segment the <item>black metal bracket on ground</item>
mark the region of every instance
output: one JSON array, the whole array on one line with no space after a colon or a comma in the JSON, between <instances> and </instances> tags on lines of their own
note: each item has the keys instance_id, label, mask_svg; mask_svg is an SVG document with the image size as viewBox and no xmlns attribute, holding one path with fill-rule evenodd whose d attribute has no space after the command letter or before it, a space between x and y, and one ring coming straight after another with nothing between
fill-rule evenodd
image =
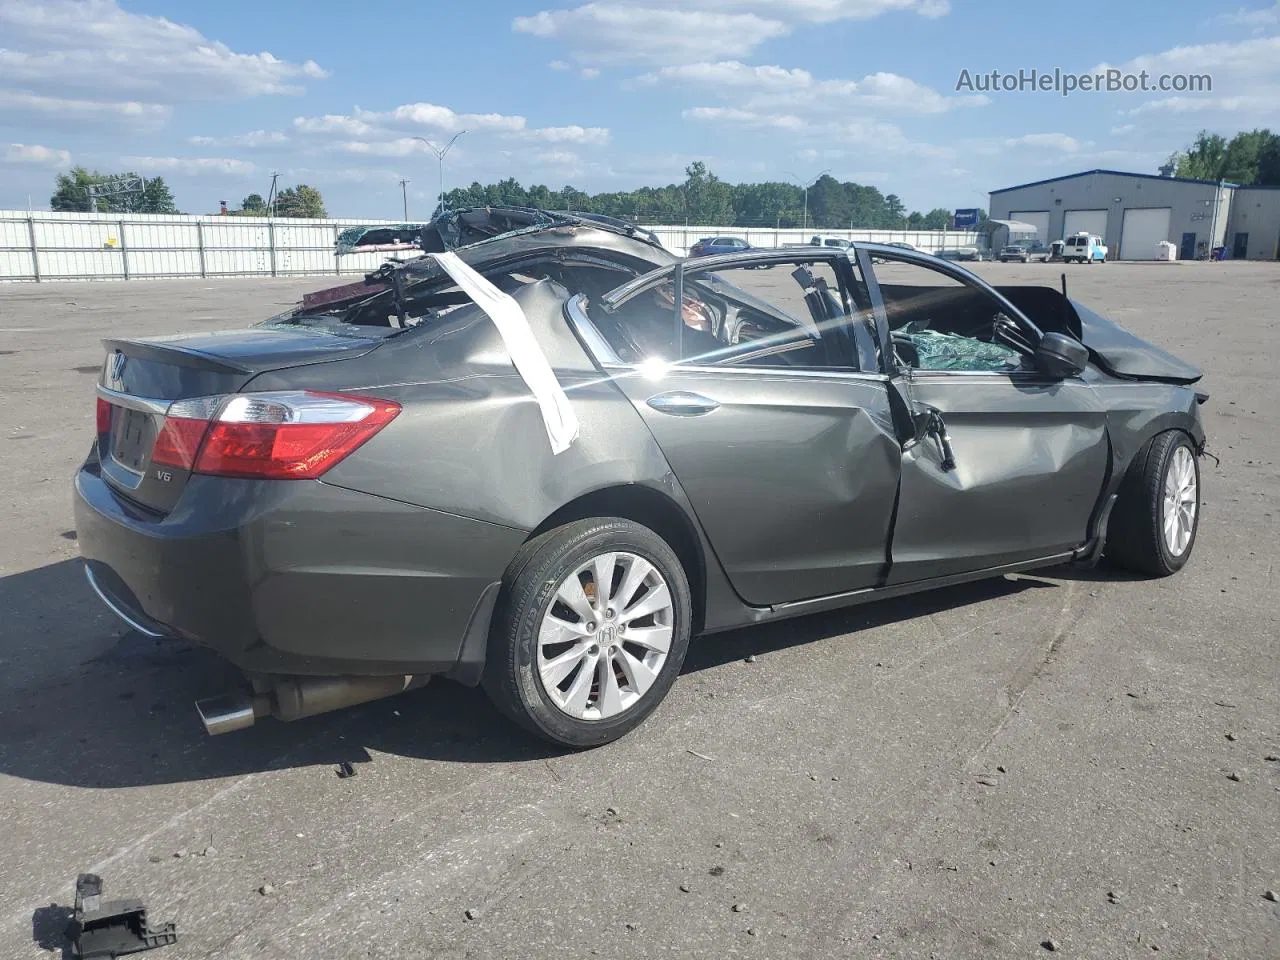
<instances>
[{"instance_id":1,"label":"black metal bracket on ground","mask_svg":"<svg viewBox=\"0 0 1280 960\"><path fill-rule=\"evenodd\" d=\"M74 915L67 930L71 956L80 960L95 958L115 958L173 944L177 941L176 926L172 922L156 928L148 924L145 905L139 900L102 901L103 881L95 874L82 874L77 879Z\"/></svg>"}]
</instances>

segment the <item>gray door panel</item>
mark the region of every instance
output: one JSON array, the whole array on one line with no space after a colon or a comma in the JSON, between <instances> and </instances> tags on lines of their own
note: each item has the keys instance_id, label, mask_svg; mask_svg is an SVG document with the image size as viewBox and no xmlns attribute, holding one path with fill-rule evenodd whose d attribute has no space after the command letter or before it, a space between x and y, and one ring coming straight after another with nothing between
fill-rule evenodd
<instances>
[{"instance_id":1,"label":"gray door panel","mask_svg":"<svg viewBox=\"0 0 1280 960\"><path fill-rule=\"evenodd\" d=\"M888 536L900 471L901 447L892 430L886 379L834 373L676 367L653 379L618 369L615 381L643 417L691 501L703 527L736 592L750 604L764 606L873 586L885 571Z\"/></svg>"},{"instance_id":2,"label":"gray door panel","mask_svg":"<svg viewBox=\"0 0 1280 960\"><path fill-rule=\"evenodd\" d=\"M1081 380L1051 381L1025 374L919 373L901 380L914 413L936 408L945 424L956 466L944 470L941 444L931 435L905 447L902 463L902 489L891 551L890 584L904 583L1054 555L1074 549L1087 539L1089 521L1104 482L1110 457L1105 410L1093 390Z\"/></svg>"}]
</instances>

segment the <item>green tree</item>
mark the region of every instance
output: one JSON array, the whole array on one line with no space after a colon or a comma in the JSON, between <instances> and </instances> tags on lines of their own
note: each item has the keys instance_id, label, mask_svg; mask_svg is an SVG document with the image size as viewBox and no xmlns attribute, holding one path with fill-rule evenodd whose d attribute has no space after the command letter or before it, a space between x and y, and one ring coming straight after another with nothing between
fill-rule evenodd
<instances>
[{"instance_id":1,"label":"green tree","mask_svg":"<svg viewBox=\"0 0 1280 960\"><path fill-rule=\"evenodd\" d=\"M55 179L55 190L50 199L50 206L53 211L76 212L88 212L95 209L95 201L90 196L88 187L99 185L114 178L131 178L141 180L135 173L105 174L78 166L66 173L58 174ZM133 213L178 213L172 194L162 177L144 180L142 192L96 197L96 209L100 212Z\"/></svg>"},{"instance_id":2,"label":"green tree","mask_svg":"<svg viewBox=\"0 0 1280 960\"><path fill-rule=\"evenodd\" d=\"M241 205L241 212L245 215L257 216L266 214L267 208L265 201L261 195L257 193L251 193L244 198Z\"/></svg>"},{"instance_id":3,"label":"green tree","mask_svg":"<svg viewBox=\"0 0 1280 960\"><path fill-rule=\"evenodd\" d=\"M129 212L160 214L179 214L172 193L161 176L145 181L143 193L136 201Z\"/></svg>"},{"instance_id":4,"label":"green tree","mask_svg":"<svg viewBox=\"0 0 1280 960\"><path fill-rule=\"evenodd\" d=\"M76 166L66 173L56 175L54 192L50 199L51 210L65 212L86 212L91 210L91 203L88 191L90 185L99 183L103 178L101 174L89 171L84 167Z\"/></svg>"},{"instance_id":5,"label":"green tree","mask_svg":"<svg viewBox=\"0 0 1280 960\"><path fill-rule=\"evenodd\" d=\"M1273 135L1260 149L1258 158L1257 175L1255 181L1257 185L1275 186L1280 185L1280 135Z\"/></svg>"},{"instance_id":6,"label":"green tree","mask_svg":"<svg viewBox=\"0 0 1280 960\"><path fill-rule=\"evenodd\" d=\"M283 189L276 196L275 215L279 217L298 218L323 218L327 216L320 190L305 184L298 184L297 186Z\"/></svg>"},{"instance_id":7,"label":"green tree","mask_svg":"<svg viewBox=\"0 0 1280 960\"><path fill-rule=\"evenodd\" d=\"M944 208L935 208L923 216L924 229L933 230L942 230L947 229L950 224L951 218L951 212Z\"/></svg>"},{"instance_id":8,"label":"green tree","mask_svg":"<svg viewBox=\"0 0 1280 960\"><path fill-rule=\"evenodd\" d=\"M1202 130L1188 149L1176 155L1175 174L1180 177L1217 180L1223 170L1226 153L1226 141L1222 136Z\"/></svg>"}]
</instances>

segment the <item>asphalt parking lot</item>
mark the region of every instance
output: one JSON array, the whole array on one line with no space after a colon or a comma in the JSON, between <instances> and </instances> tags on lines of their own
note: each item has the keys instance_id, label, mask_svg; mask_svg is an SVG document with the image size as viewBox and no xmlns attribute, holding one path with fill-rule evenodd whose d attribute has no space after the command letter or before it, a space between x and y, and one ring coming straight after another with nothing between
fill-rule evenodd
<instances>
[{"instance_id":1,"label":"asphalt parking lot","mask_svg":"<svg viewBox=\"0 0 1280 960\"><path fill-rule=\"evenodd\" d=\"M101 873L109 896L143 897L154 920L177 920L180 940L156 958L771 957L1005 958L1057 954L1085 958L1280 958L1280 863L1280 394L1280 266L1273 264L1116 264L1066 268L1072 295L1206 369L1208 457L1202 462L1203 516L1194 556L1179 576L1142 582L1104 569L1007 578L696 641L669 701L631 737L597 751L562 755L498 718L481 693L441 682L395 699L293 724L266 721L240 734L206 738L191 702L223 690L228 672L204 652L145 640L108 615L82 582L71 513L71 476L92 441L93 391L104 336L143 336L244 325L283 308L327 279L0 285L0 645L0 956L48 956L78 872ZM980 264L984 276L1057 285L1061 266ZM359 774L339 779L342 760Z\"/></svg>"}]
</instances>

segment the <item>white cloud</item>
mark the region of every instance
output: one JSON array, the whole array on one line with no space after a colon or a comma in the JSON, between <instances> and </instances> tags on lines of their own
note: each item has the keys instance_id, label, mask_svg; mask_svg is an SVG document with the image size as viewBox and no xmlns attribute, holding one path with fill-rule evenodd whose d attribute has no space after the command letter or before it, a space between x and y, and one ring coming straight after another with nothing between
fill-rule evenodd
<instances>
[{"instance_id":1,"label":"white cloud","mask_svg":"<svg viewBox=\"0 0 1280 960\"><path fill-rule=\"evenodd\" d=\"M296 117L293 121L294 128L299 132L304 133L326 134L331 133L358 136L373 132L373 126L369 123L351 116L329 114L318 117Z\"/></svg>"},{"instance_id":2,"label":"white cloud","mask_svg":"<svg viewBox=\"0 0 1280 960\"><path fill-rule=\"evenodd\" d=\"M688 120L747 130L772 129L784 130L797 138L797 146L803 150L806 142L820 145L824 149L833 149L834 144L845 144L889 154L907 155L919 159L948 159L954 156L953 149L911 140L897 125L865 118L810 120L791 114L769 114L733 107L703 107L684 110L682 116Z\"/></svg>"},{"instance_id":3,"label":"white cloud","mask_svg":"<svg viewBox=\"0 0 1280 960\"><path fill-rule=\"evenodd\" d=\"M705 122L728 122L739 126L751 128L770 128L790 130L800 130L806 126L805 120L790 114L769 114L733 107L715 107L699 106L682 111L682 118Z\"/></svg>"},{"instance_id":4,"label":"white cloud","mask_svg":"<svg viewBox=\"0 0 1280 960\"><path fill-rule=\"evenodd\" d=\"M71 154L68 150L51 148L40 145L12 143L6 146L0 157L0 162L16 165L21 164L57 168L68 168L71 163Z\"/></svg>"},{"instance_id":5,"label":"white cloud","mask_svg":"<svg viewBox=\"0 0 1280 960\"><path fill-rule=\"evenodd\" d=\"M149 129L159 127L167 121L173 111L168 106L130 101L105 101L46 96L28 92L0 89L0 118L20 119L45 125L58 126L106 125L114 127L123 126L132 129Z\"/></svg>"},{"instance_id":6,"label":"white cloud","mask_svg":"<svg viewBox=\"0 0 1280 960\"><path fill-rule=\"evenodd\" d=\"M749 13L726 13L654 6L640 6L611 2L593 2L576 8L540 12L532 16L515 18L512 29L539 37L560 40L569 46L575 58L584 63L617 63L622 62L679 63L711 56L744 55L762 42L786 34L785 24Z\"/></svg>"},{"instance_id":7,"label":"white cloud","mask_svg":"<svg viewBox=\"0 0 1280 960\"><path fill-rule=\"evenodd\" d=\"M1113 136L1125 136L1134 132L1136 128L1135 124L1130 123L1111 127L1109 132Z\"/></svg>"},{"instance_id":8,"label":"white cloud","mask_svg":"<svg viewBox=\"0 0 1280 960\"><path fill-rule=\"evenodd\" d=\"M534 161L551 166L576 166L580 164L580 158L577 154L567 151L546 151L533 154Z\"/></svg>"},{"instance_id":9,"label":"white cloud","mask_svg":"<svg viewBox=\"0 0 1280 960\"><path fill-rule=\"evenodd\" d=\"M548 67L553 70L558 71L566 71L571 69L571 65L565 61L557 59L549 62Z\"/></svg>"},{"instance_id":10,"label":"white cloud","mask_svg":"<svg viewBox=\"0 0 1280 960\"><path fill-rule=\"evenodd\" d=\"M402 157L414 154L426 153L429 149L422 142L411 137L385 141L339 141L330 145L330 149L340 152L360 155L390 157Z\"/></svg>"},{"instance_id":11,"label":"white cloud","mask_svg":"<svg viewBox=\"0 0 1280 960\"><path fill-rule=\"evenodd\" d=\"M1194 93L1180 93L1152 98L1125 112L1131 116L1154 115L1169 118L1207 113L1228 113L1233 115L1233 122L1242 125L1273 123L1280 119L1280 35L1240 41L1181 46L1157 53L1137 56L1118 68L1131 73L1147 70L1153 83L1164 75L1208 74L1212 79L1212 89ZM1103 63L1096 70L1104 70L1109 66Z\"/></svg>"},{"instance_id":12,"label":"white cloud","mask_svg":"<svg viewBox=\"0 0 1280 960\"><path fill-rule=\"evenodd\" d=\"M959 107L981 106L990 102L987 96L945 96L904 76L885 72L874 73L857 80L818 80L806 69L766 65L748 65L738 61L719 61L669 66L637 78L636 83L642 86L665 85L684 85L731 100L745 110L766 112L780 109L808 114L823 112L846 112L852 109L866 109L895 114L937 114Z\"/></svg>"},{"instance_id":13,"label":"white cloud","mask_svg":"<svg viewBox=\"0 0 1280 960\"><path fill-rule=\"evenodd\" d=\"M318 117L296 117L293 122L295 132L322 138L339 137L330 147L344 152L388 156L404 156L428 150L427 145L407 134L422 134L442 146L444 138L467 131L468 135L464 143L472 142L476 136L598 146L609 143L610 132L607 128L576 125L531 127L524 116L493 113L459 113L441 105L419 102L400 106L384 111L374 111L356 107L351 114L331 114Z\"/></svg>"},{"instance_id":14,"label":"white cloud","mask_svg":"<svg viewBox=\"0 0 1280 960\"><path fill-rule=\"evenodd\" d=\"M1263 28L1280 24L1280 1L1269 7L1255 9L1241 8L1234 12L1221 15L1215 19L1227 24L1257 28Z\"/></svg>"},{"instance_id":15,"label":"white cloud","mask_svg":"<svg viewBox=\"0 0 1280 960\"><path fill-rule=\"evenodd\" d=\"M125 166L136 169L141 173L173 173L192 176L207 175L244 176L254 173L257 169L255 165L249 162L233 158L175 157L162 157L141 156L121 158Z\"/></svg>"},{"instance_id":16,"label":"white cloud","mask_svg":"<svg viewBox=\"0 0 1280 960\"><path fill-rule=\"evenodd\" d=\"M227 136L191 136L186 139L188 143L199 146L238 147L257 148L275 146L286 143L289 139L287 135L279 131L256 130L240 134Z\"/></svg>"},{"instance_id":17,"label":"white cloud","mask_svg":"<svg viewBox=\"0 0 1280 960\"><path fill-rule=\"evenodd\" d=\"M1068 135L1056 133L1033 133L1014 138L1008 138L1003 141L1005 147L1027 147L1046 150L1054 150L1069 153L1077 153L1083 148L1080 141Z\"/></svg>"},{"instance_id":18,"label":"white cloud","mask_svg":"<svg viewBox=\"0 0 1280 960\"><path fill-rule=\"evenodd\" d=\"M583 79L592 80L598 78L601 73L600 69L592 67L584 67L580 72L580 74Z\"/></svg>"},{"instance_id":19,"label":"white cloud","mask_svg":"<svg viewBox=\"0 0 1280 960\"><path fill-rule=\"evenodd\" d=\"M789 34L797 25L829 23L840 20L865 20L893 12L910 11L933 19L949 12L949 0L636 0L597 0L573 7L542 11L512 20L514 31L563 42L578 62L680 64L718 57L746 55L764 42Z\"/></svg>"},{"instance_id":20,"label":"white cloud","mask_svg":"<svg viewBox=\"0 0 1280 960\"><path fill-rule=\"evenodd\" d=\"M248 54L235 52L221 42L208 39L196 29L164 18L126 12L113 0L0 0L0 35L4 35L4 48L0 50L0 84L41 94L59 96L88 96L98 100L140 100L155 104L241 99L260 95L302 93L304 81L324 78L325 71L312 61L296 63L280 59L268 52Z\"/></svg>"},{"instance_id":21,"label":"white cloud","mask_svg":"<svg viewBox=\"0 0 1280 960\"><path fill-rule=\"evenodd\" d=\"M493 113L481 114L460 114L447 107L424 102L399 105L389 111L372 111L356 107L351 115L330 114L319 117L298 117L292 122L296 131L304 133L333 133L351 136L364 136L382 130L398 130L420 129L449 134L466 130L470 132L482 130L512 132L524 131L528 121L522 116Z\"/></svg>"},{"instance_id":22,"label":"white cloud","mask_svg":"<svg viewBox=\"0 0 1280 960\"><path fill-rule=\"evenodd\" d=\"M522 136L531 139L554 143L572 143L594 145L603 145L610 141L610 132L608 128L596 127L587 128L577 125L558 127L535 128L524 131Z\"/></svg>"}]
</instances>

